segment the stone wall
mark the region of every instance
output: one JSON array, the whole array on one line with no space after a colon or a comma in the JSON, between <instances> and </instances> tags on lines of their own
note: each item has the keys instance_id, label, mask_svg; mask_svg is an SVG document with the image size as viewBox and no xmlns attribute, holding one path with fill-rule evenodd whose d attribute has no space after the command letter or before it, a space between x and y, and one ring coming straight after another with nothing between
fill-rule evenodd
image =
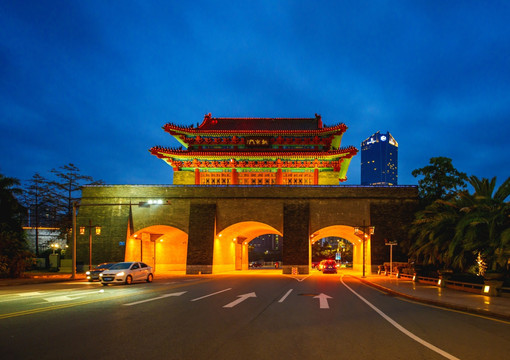
<instances>
[{"instance_id":1,"label":"stone wall","mask_svg":"<svg viewBox=\"0 0 510 360\"><path fill-rule=\"evenodd\" d=\"M283 246L285 256L290 265L302 265L308 263L308 248L300 241L308 241L308 236L318 229L333 225L357 226L364 223L377 226L372 241L372 264L379 264L389 259L389 247L384 245L385 238L403 243L408 241L405 226L411 222L417 200L417 188L409 186L379 187L347 186L315 186L311 187L283 186L260 187L240 186L223 187L207 186L140 186L116 185L112 186L90 186L83 189L76 227L87 226L89 220L102 228L101 235L92 235L93 264L108 261L120 261L124 259L126 240L129 234L150 226L163 225L174 227L181 230L189 235L187 263L190 272L208 273L208 266L212 266L212 249L215 233L233 224L244 221L257 221L271 226L284 235ZM85 235L77 235L77 261L88 265L88 230ZM149 199L162 199L163 205L143 206ZM395 253L395 260L400 256Z\"/></svg>"}]
</instances>

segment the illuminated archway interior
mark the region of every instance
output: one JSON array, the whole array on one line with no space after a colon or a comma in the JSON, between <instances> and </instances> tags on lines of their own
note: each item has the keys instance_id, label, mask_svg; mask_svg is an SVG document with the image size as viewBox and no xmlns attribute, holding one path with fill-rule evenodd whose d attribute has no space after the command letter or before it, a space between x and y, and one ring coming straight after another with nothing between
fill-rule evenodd
<instances>
[{"instance_id":1,"label":"illuminated archway interior","mask_svg":"<svg viewBox=\"0 0 510 360\"><path fill-rule=\"evenodd\" d=\"M356 236L354 227L342 225L335 225L333 226L326 227L316 231L310 236L310 263L311 261L311 245L322 238L331 237L340 237L352 243L353 247L353 270L362 272L363 266L363 237L365 240L365 244L364 248L365 254L365 265L366 269L370 269L371 259L370 252L371 244L371 239L369 235L362 232Z\"/></svg>"},{"instance_id":2,"label":"illuminated archway interior","mask_svg":"<svg viewBox=\"0 0 510 360\"><path fill-rule=\"evenodd\" d=\"M174 271L186 271L186 263L188 236L185 232L174 227L162 225L156 225L141 229L128 236L126 243L125 261L142 261L153 267L155 272Z\"/></svg>"},{"instance_id":3,"label":"illuminated archway interior","mask_svg":"<svg viewBox=\"0 0 510 360\"><path fill-rule=\"evenodd\" d=\"M218 232L215 236L213 258L213 273L238 270L247 270L249 266L248 261L248 243L259 236L267 234L277 234L281 236L283 235L271 226L260 222L248 221L234 224Z\"/></svg>"}]
</instances>

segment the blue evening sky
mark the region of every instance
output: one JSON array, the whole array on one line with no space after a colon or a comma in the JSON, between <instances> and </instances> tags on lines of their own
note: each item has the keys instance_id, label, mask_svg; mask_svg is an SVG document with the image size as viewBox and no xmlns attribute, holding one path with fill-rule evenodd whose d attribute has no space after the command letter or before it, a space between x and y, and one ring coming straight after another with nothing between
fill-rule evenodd
<instances>
[{"instance_id":1,"label":"blue evening sky","mask_svg":"<svg viewBox=\"0 0 510 360\"><path fill-rule=\"evenodd\" d=\"M77 165L83 173L111 184L170 184L172 169L147 151L154 145L172 147L180 145L161 128L167 122L189 125L202 122L204 114L211 112L213 117L312 117L320 113L326 126L344 122L348 127L341 146L352 145L360 149L360 143L376 131L390 132L399 143L399 184L417 184L410 171L428 164L430 157L449 156L458 170L481 177L498 177L498 184L509 176L510 134L510 1L376 1L255 1L137 1L1 0L0 5L0 174L25 180L37 173L50 178L49 170L70 163ZM359 153L351 163L346 184L360 184L360 157Z\"/></svg>"}]
</instances>

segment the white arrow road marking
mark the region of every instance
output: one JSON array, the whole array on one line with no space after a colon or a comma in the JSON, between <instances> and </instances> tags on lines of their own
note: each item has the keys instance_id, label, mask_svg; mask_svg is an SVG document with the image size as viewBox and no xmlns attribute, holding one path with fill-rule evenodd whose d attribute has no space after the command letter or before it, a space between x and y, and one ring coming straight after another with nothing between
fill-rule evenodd
<instances>
[{"instance_id":1,"label":"white arrow road marking","mask_svg":"<svg viewBox=\"0 0 510 360\"><path fill-rule=\"evenodd\" d=\"M239 298L236 300L222 307L227 308L231 308L235 306L249 298L254 297L256 297L255 291L251 293L244 294L242 295L238 295Z\"/></svg>"},{"instance_id":2,"label":"white arrow road marking","mask_svg":"<svg viewBox=\"0 0 510 360\"><path fill-rule=\"evenodd\" d=\"M63 295L64 296L58 296L46 298L44 298L45 301L50 302L57 302L70 301L75 300L81 298L81 296L77 297L71 297Z\"/></svg>"},{"instance_id":3,"label":"white arrow road marking","mask_svg":"<svg viewBox=\"0 0 510 360\"><path fill-rule=\"evenodd\" d=\"M43 294L44 293L36 292L25 292L27 293L22 293L16 295L23 297L26 296L28 297L31 296L38 296Z\"/></svg>"},{"instance_id":4,"label":"white arrow road marking","mask_svg":"<svg viewBox=\"0 0 510 360\"><path fill-rule=\"evenodd\" d=\"M98 291L75 291L76 295L70 294L72 295L63 295L43 298L45 301L50 302L57 302L70 301L75 300L81 298L85 295L96 294L100 293L105 291L102 289Z\"/></svg>"},{"instance_id":5,"label":"white arrow road marking","mask_svg":"<svg viewBox=\"0 0 510 360\"><path fill-rule=\"evenodd\" d=\"M187 292L185 291L183 292L173 293L161 295L161 296L144 300L139 301L125 304L122 305L126 306L130 306L139 304L156 300L162 299L167 297L176 296L180 296Z\"/></svg>"},{"instance_id":6,"label":"white arrow road marking","mask_svg":"<svg viewBox=\"0 0 510 360\"><path fill-rule=\"evenodd\" d=\"M290 289L278 302L281 303L284 301L293 290L294 289Z\"/></svg>"},{"instance_id":7,"label":"white arrow road marking","mask_svg":"<svg viewBox=\"0 0 510 360\"><path fill-rule=\"evenodd\" d=\"M4 299L0 300L0 303L11 301L18 301L20 300L19 297L34 297L39 296L44 294L37 292L31 292L29 293L24 293L8 295L3 296L3 298ZM7 298L7 296L12 296L11 298Z\"/></svg>"},{"instance_id":8,"label":"white arrow road marking","mask_svg":"<svg viewBox=\"0 0 510 360\"><path fill-rule=\"evenodd\" d=\"M226 289L213 293L197 298L196 298L189 301L195 301L203 299L208 297L213 296L220 293L231 290L231 288L227 288L229 289Z\"/></svg>"},{"instance_id":9,"label":"white arrow road marking","mask_svg":"<svg viewBox=\"0 0 510 360\"><path fill-rule=\"evenodd\" d=\"M322 293L314 297L314 298L318 298L319 300L321 310L322 309L329 309L328 299L329 299L333 298L325 294Z\"/></svg>"}]
</instances>

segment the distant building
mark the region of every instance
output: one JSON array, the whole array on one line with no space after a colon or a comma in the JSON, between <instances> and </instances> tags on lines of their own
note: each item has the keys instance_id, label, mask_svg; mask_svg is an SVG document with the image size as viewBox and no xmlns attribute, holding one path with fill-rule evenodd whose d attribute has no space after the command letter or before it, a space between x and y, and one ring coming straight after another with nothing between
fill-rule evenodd
<instances>
[{"instance_id":1,"label":"distant building","mask_svg":"<svg viewBox=\"0 0 510 360\"><path fill-rule=\"evenodd\" d=\"M361 143L361 185L398 185L398 143L390 133L382 134L378 131Z\"/></svg>"},{"instance_id":2,"label":"distant building","mask_svg":"<svg viewBox=\"0 0 510 360\"><path fill-rule=\"evenodd\" d=\"M267 235L262 235L254 239L249 244L252 245L255 252L264 252L268 251L272 252L277 251L281 251L281 240L278 234L265 234Z\"/></svg>"},{"instance_id":3,"label":"distant building","mask_svg":"<svg viewBox=\"0 0 510 360\"><path fill-rule=\"evenodd\" d=\"M28 247L30 251L36 253L36 242L38 242L38 251L44 251L50 249L50 244L54 243L59 245L61 248L65 246L64 240L59 239L60 233L60 228L50 227L23 227L26 236Z\"/></svg>"}]
</instances>

